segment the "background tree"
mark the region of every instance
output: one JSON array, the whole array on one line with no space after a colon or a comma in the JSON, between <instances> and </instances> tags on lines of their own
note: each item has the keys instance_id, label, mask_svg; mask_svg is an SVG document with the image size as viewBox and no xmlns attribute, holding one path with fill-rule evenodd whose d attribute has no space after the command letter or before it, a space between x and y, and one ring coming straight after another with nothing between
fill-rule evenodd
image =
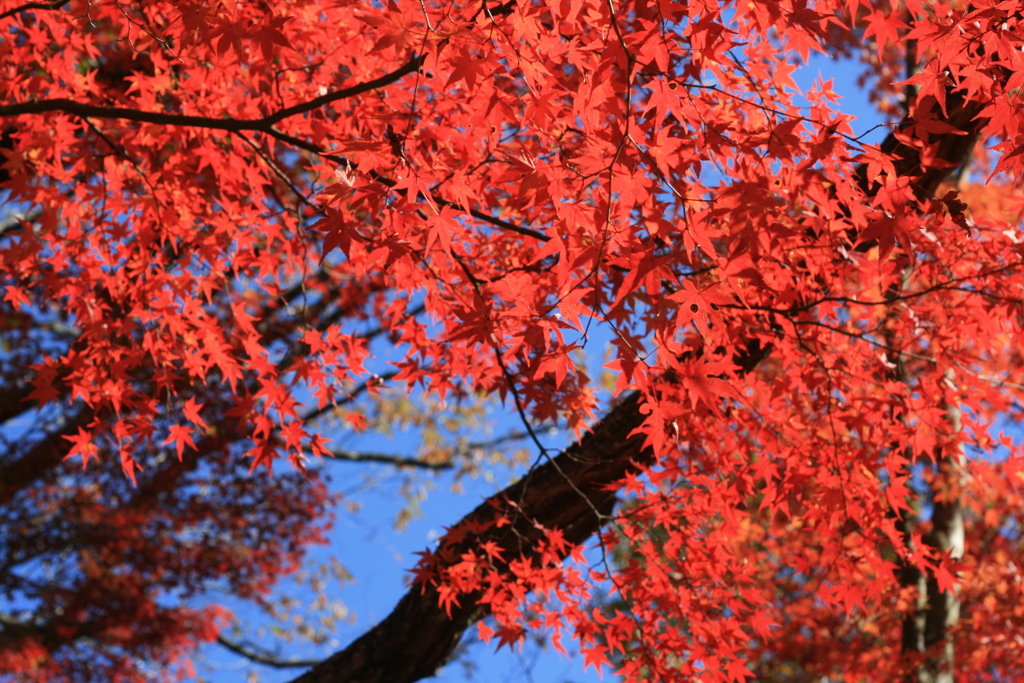
<instances>
[{"instance_id":1,"label":"background tree","mask_svg":"<svg viewBox=\"0 0 1024 683\"><path fill-rule=\"evenodd\" d=\"M531 630L578 642L588 666L611 662L627 680L747 679L1012 680L1018 677L1019 452L990 431L996 419L1019 412L1021 289L1019 87L1024 84L1018 3L642 2L433 3L85 2L4 4L0 83L8 215L2 233L4 423L0 497L5 523L0 573L10 610L1 618L0 667L23 680L139 678L167 673L198 643L219 637L224 615L174 602L216 586L255 600L321 536L333 504L318 464L344 429L361 430L395 406L376 395L393 384L407 389L420 409L499 396L519 417L537 458L523 477L457 523L414 569L415 584L380 625L297 680L412 681L435 673L473 623L483 639L511 645ZM893 123L882 145L856 138L828 80L800 93L791 75L814 51L864 56L873 97ZM577 354L602 335L612 340L616 399L604 410ZM466 461L465 444L404 461L427 468ZM555 423L578 441L556 454L536 434ZM603 529L593 558L580 548Z\"/></svg>"}]
</instances>

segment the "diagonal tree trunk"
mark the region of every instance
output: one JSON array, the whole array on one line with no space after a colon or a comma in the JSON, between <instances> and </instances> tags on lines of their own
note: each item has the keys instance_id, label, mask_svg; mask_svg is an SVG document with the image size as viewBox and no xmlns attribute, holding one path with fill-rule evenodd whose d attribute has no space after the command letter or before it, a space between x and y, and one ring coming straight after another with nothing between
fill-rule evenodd
<instances>
[{"instance_id":1,"label":"diagonal tree trunk","mask_svg":"<svg viewBox=\"0 0 1024 683\"><path fill-rule=\"evenodd\" d=\"M562 530L570 544L580 544L596 532L615 504L615 494L606 487L651 460L650 449L643 449L643 435L631 435L644 421L639 409L640 396L635 392L608 414L594 429L578 442L528 476L481 504L460 522L466 525L485 525L491 530L461 543L467 547L491 540L497 542L507 557L532 554L542 534L527 518L536 520L547 528ZM410 683L433 675L446 662L466 629L488 614L484 608L475 604L475 596L462 596L460 607L453 608L450 617L439 606L438 593L430 587L425 591L414 585L382 622L344 649L297 678L294 683ZM496 530L492 522L507 508L507 500L517 501L521 512L514 523ZM458 557L461 551L452 547L452 557Z\"/></svg>"}]
</instances>

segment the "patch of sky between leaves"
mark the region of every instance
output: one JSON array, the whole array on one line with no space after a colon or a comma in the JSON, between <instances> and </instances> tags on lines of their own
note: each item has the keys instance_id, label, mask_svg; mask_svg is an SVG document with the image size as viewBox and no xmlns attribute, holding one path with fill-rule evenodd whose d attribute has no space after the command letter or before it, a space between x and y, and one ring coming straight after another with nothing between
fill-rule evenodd
<instances>
[{"instance_id":1,"label":"patch of sky between leaves","mask_svg":"<svg viewBox=\"0 0 1024 683\"><path fill-rule=\"evenodd\" d=\"M807 64L794 71L793 78L802 91L797 97L797 104L801 101L807 106L811 105L804 94L813 87L816 81L826 82L832 80L832 89L840 98L837 109L856 118L848 123L853 130L853 136L862 144L880 144L889 133L889 128L884 125L885 121L873 105L868 101L867 90L856 83L864 67L852 59L838 59L818 53L812 53Z\"/></svg>"}]
</instances>

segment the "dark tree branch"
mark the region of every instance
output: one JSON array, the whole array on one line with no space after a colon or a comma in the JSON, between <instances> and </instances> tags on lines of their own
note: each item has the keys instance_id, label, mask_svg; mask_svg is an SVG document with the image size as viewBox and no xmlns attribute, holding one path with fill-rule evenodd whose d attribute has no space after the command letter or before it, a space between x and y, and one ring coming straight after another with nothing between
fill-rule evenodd
<instances>
[{"instance_id":1,"label":"dark tree branch","mask_svg":"<svg viewBox=\"0 0 1024 683\"><path fill-rule=\"evenodd\" d=\"M56 10L63 7L68 4L71 0L58 0L52 3L40 2L30 2L6 11L0 14L0 20L10 17L25 11L34 10Z\"/></svg>"},{"instance_id":2,"label":"dark tree branch","mask_svg":"<svg viewBox=\"0 0 1024 683\"><path fill-rule=\"evenodd\" d=\"M333 102L352 97L384 87L417 70L424 61L423 56L417 56L395 71L373 80L327 94L304 103L285 108L259 119L218 118L143 111L129 108L105 107L81 103L65 98L31 101L0 106L0 118L54 112L60 112L84 118L127 120L162 125L220 130L232 133L261 132L292 146L308 151L340 165L351 165L344 156L331 153L317 145L279 130L274 126L285 119L317 109ZM467 213L477 219L504 230L546 242L551 238L538 231L523 227L475 209L468 209ZM394 187L398 182L373 171L369 176L387 187ZM431 199L435 204L463 210L458 204L432 194Z\"/></svg>"},{"instance_id":3,"label":"dark tree branch","mask_svg":"<svg viewBox=\"0 0 1024 683\"><path fill-rule=\"evenodd\" d=\"M380 385L395 377L399 372L392 372L374 376L369 380L363 382L346 392L345 396L335 399L333 403L329 403L320 408L316 408L305 414L300 416L300 420L305 424L307 424L330 412L339 406L351 403L360 395L368 390L372 387Z\"/></svg>"},{"instance_id":4,"label":"dark tree branch","mask_svg":"<svg viewBox=\"0 0 1024 683\"><path fill-rule=\"evenodd\" d=\"M54 468L63 462L69 449L68 442L64 437L70 437L91 422L96 417L90 409L81 408L76 413L64 417L64 423L42 439L19 458L15 460L7 460L6 454L0 454L0 506L7 505L17 493L39 478L45 476Z\"/></svg>"},{"instance_id":5,"label":"dark tree branch","mask_svg":"<svg viewBox=\"0 0 1024 683\"><path fill-rule=\"evenodd\" d=\"M27 403L28 396L34 391L34 387L30 382L26 382L20 386L17 385L13 386L8 385L0 399L0 426L9 420L33 408L31 404Z\"/></svg>"},{"instance_id":6,"label":"dark tree branch","mask_svg":"<svg viewBox=\"0 0 1024 683\"><path fill-rule=\"evenodd\" d=\"M275 668L305 668L318 664L323 660L317 659L283 659L276 655L248 643L236 642L219 635L216 642L232 652L259 664Z\"/></svg>"},{"instance_id":7,"label":"dark tree branch","mask_svg":"<svg viewBox=\"0 0 1024 683\"><path fill-rule=\"evenodd\" d=\"M615 408L581 440L516 484L487 500L464 518L461 523L488 527L489 531L442 550L455 556L484 541L495 541L505 557L533 556L542 533L530 520L535 520L547 528L562 530L569 545L577 545L593 535L611 512L617 497L607 487L650 461L651 451L643 448L643 436L630 434L644 422L639 410L640 396L634 393ZM358 640L296 679L294 683L409 683L434 675L449 657L466 629L486 614L486 606L476 605L477 595L461 596L461 606L453 608L451 618L439 607L437 590L413 586L388 617ZM495 523L502 514L517 521L498 529ZM512 515L508 501L519 501L519 514Z\"/></svg>"},{"instance_id":8,"label":"dark tree branch","mask_svg":"<svg viewBox=\"0 0 1024 683\"><path fill-rule=\"evenodd\" d=\"M301 104L286 108L259 119L248 119L218 118L143 111L129 108L107 107L81 103L65 98L38 100L12 104L0 105L0 118L51 112L61 112L84 118L117 119L172 126L201 128L234 132L255 131L272 133L274 124L293 116L311 111L335 101L356 96L372 90L387 86L419 68L423 61L423 56L414 58L395 71L375 79L333 92Z\"/></svg>"},{"instance_id":9,"label":"dark tree branch","mask_svg":"<svg viewBox=\"0 0 1024 683\"><path fill-rule=\"evenodd\" d=\"M367 462L378 463L403 467L409 467L439 471L452 469L455 465L454 460L455 456L467 454L474 450L486 448L492 448L509 442L524 440L528 436L520 432L512 432L501 437L483 442L473 442L453 448L450 455L446 460L439 462L431 462L413 457L390 454L353 451L345 449L329 449L330 455L339 460L354 462Z\"/></svg>"},{"instance_id":10,"label":"dark tree branch","mask_svg":"<svg viewBox=\"0 0 1024 683\"><path fill-rule=\"evenodd\" d=\"M530 237L543 242L550 241L550 237L538 231L520 226L471 208L468 213L473 217L507 231ZM465 211L460 205L431 194L432 201L439 206L444 206ZM397 184L394 180L375 172L370 175L378 182L390 188Z\"/></svg>"},{"instance_id":11,"label":"dark tree branch","mask_svg":"<svg viewBox=\"0 0 1024 683\"><path fill-rule=\"evenodd\" d=\"M895 133L891 133L881 145L881 152L894 157L893 163L897 176L914 178L912 184L917 200L928 201L933 199L938 186L949 177L952 171L969 163L972 149L979 134L987 120L978 118L987 103L975 100L965 101L963 94L950 88L946 95L948 116L943 116L937 103L932 105L935 117L953 126L958 132L932 136L929 146L935 151L931 156L935 161L953 163L954 168L946 167L941 162L926 166L922 165L921 149L910 146L899 140ZM867 180L868 166L864 164L857 168L857 178L862 189L870 196L874 196L879 188ZM897 131L901 131L913 124L913 120L909 118L897 126ZM914 113L915 118L919 119L928 112L917 109Z\"/></svg>"},{"instance_id":12,"label":"dark tree branch","mask_svg":"<svg viewBox=\"0 0 1024 683\"><path fill-rule=\"evenodd\" d=\"M330 454L334 459L352 462L368 462L392 465L400 467L409 467L439 471L451 469L455 466L452 458L439 462L429 462L412 457L379 453L353 451L345 449L329 449Z\"/></svg>"}]
</instances>

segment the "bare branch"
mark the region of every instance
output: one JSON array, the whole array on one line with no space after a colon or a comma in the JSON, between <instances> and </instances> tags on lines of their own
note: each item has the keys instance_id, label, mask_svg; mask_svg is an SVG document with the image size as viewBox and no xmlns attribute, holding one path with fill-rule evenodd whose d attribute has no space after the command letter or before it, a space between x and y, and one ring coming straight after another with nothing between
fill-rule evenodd
<instances>
[{"instance_id":1,"label":"bare branch","mask_svg":"<svg viewBox=\"0 0 1024 683\"><path fill-rule=\"evenodd\" d=\"M222 130L230 132L257 131L271 134L273 125L287 118L311 111L332 102L351 97L386 86L417 70L424 60L422 56L414 58L395 71L375 79L333 92L305 103L280 110L260 119L249 119L217 118L143 111L129 108L107 107L81 103L65 98L31 101L0 106L0 118L51 112L61 112L84 118L117 119L164 125Z\"/></svg>"},{"instance_id":2,"label":"bare branch","mask_svg":"<svg viewBox=\"0 0 1024 683\"><path fill-rule=\"evenodd\" d=\"M345 449L329 449L330 455L337 459L352 462L371 462L392 465L402 467L411 467L438 471L452 469L455 465L454 461L455 457L469 454L475 450L491 448L511 442L524 440L528 435L519 431L514 431L499 437L486 441L466 443L453 449L446 460L438 462L432 462L413 457L390 454L354 451Z\"/></svg>"},{"instance_id":3,"label":"bare branch","mask_svg":"<svg viewBox=\"0 0 1024 683\"><path fill-rule=\"evenodd\" d=\"M42 2L30 2L11 9L0 14L0 20L13 16L22 12L35 9L40 10L56 10L68 4L71 0L58 0L52 3Z\"/></svg>"},{"instance_id":4,"label":"bare branch","mask_svg":"<svg viewBox=\"0 0 1024 683\"><path fill-rule=\"evenodd\" d=\"M323 660L317 659L304 660L300 659L282 659L277 655L269 652L249 643L235 642L221 635L217 639L217 643L234 653L259 664L276 668L304 668L314 666Z\"/></svg>"},{"instance_id":5,"label":"bare branch","mask_svg":"<svg viewBox=\"0 0 1024 683\"><path fill-rule=\"evenodd\" d=\"M402 467L412 467L440 471L454 468L453 458L440 462L429 462L412 457L379 453L353 451L345 449L329 449L330 455L339 460L354 462L369 462L387 464Z\"/></svg>"}]
</instances>

